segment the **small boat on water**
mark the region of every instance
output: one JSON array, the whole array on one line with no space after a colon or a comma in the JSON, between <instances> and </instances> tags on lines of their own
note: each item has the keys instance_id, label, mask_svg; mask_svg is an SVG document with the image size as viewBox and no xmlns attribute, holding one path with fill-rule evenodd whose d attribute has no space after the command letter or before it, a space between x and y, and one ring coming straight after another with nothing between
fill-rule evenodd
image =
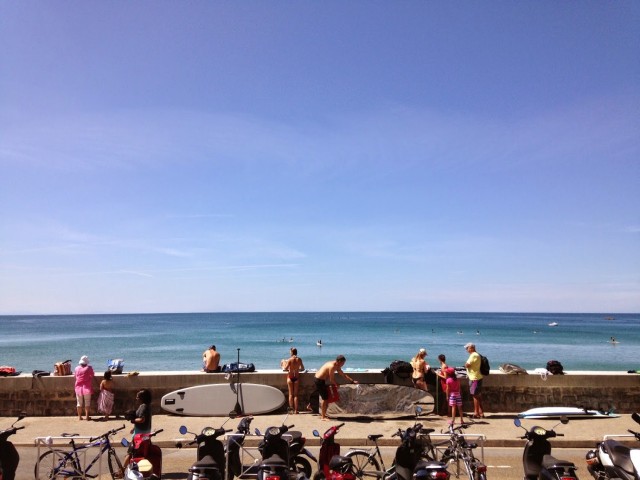
<instances>
[{"instance_id":1,"label":"small boat on water","mask_svg":"<svg viewBox=\"0 0 640 480\"><path fill-rule=\"evenodd\" d=\"M559 325L558 322L552 322L548 324L548 326L553 327L555 327Z\"/></svg>"}]
</instances>

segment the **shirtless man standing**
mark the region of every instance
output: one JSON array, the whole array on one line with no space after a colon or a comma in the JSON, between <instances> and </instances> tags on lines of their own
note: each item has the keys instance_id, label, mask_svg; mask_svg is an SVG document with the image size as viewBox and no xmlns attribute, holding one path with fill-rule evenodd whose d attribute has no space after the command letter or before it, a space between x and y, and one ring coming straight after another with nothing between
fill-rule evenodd
<instances>
[{"instance_id":1,"label":"shirtless man standing","mask_svg":"<svg viewBox=\"0 0 640 480\"><path fill-rule=\"evenodd\" d=\"M329 392L328 385L337 385L335 378L335 374L337 373L352 383L357 384L358 382L354 380L342 371L342 368L346 362L346 358L342 355L338 355L336 360L327 362L316 372L314 381L317 390L322 399L321 412L321 419L327 421L326 413L328 405L327 398L328 400Z\"/></svg>"},{"instance_id":2,"label":"shirtless man standing","mask_svg":"<svg viewBox=\"0 0 640 480\"><path fill-rule=\"evenodd\" d=\"M220 360L220 354L216 350L215 345L211 345L208 350L203 352L203 371L207 373L217 373L221 371L219 364Z\"/></svg>"}]
</instances>

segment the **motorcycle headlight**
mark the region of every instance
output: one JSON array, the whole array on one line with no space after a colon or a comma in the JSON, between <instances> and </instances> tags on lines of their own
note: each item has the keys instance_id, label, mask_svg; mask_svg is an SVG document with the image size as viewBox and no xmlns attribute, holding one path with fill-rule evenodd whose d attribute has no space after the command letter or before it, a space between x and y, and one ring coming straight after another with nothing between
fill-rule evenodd
<instances>
[{"instance_id":1,"label":"motorcycle headlight","mask_svg":"<svg viewBox=\"0 0 640 480\"><path fill-rule=\"evenodd\" d=\"M268 434L271 435L278 435L280 432L280 428L278 427L269 427L267 431Z\"/></svg>"},{"instance_id":2,"label":"motorcycle headlight","mask_svg":"<svg viewBox=\"0 0 640 480\"><path fill-rule=\"evenodd\" d=\"M211 427L205 427L202 431L202 435L207 436L211 436L215 434L215 429Z\"/></svg>"}]
</instances>

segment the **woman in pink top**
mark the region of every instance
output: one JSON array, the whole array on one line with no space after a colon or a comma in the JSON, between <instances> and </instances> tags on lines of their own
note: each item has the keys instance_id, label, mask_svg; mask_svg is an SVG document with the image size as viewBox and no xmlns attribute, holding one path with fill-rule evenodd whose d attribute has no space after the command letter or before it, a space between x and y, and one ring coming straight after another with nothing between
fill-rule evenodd
<instances>
[{"instance_id":1,"label":"woman in pink top","mask_svg":"<svg viewBox=\"0 0 640 480\"><path fill-rule=\"evenodd\" d=\"M82 412L83 408L87 419L85 420L91 420L89 414L91 398L93 391L93 380L95 375L93 369L89 364L89 360L87 356L82 356L77 367L75 369L75 391L77 402L77 409L79 421L83 419Z\"/></svg>"}]
</instances>

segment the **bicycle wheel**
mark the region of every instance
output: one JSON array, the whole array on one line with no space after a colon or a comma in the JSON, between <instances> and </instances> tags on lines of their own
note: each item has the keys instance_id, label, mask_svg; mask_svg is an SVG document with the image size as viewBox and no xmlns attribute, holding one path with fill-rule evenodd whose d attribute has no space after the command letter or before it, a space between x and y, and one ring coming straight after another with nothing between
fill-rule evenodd
<instances>
[{"instance_id":1,"label":"bicycle wheel","mask_svg":"<svg viewBox=\"0 0 640 480\"><path fill-rule=\"evenodd\" d=\"M124 470L121 462L114 448L108 449L108 465L112 480L122 479Z\"/></svg>"},{"instance_id":2,"label":"bicycle wheel","mask_svg":"<svg viewBox=\"0 0 640 480\"><path fill-rule=\"evenodd\" d=\"M48 450L40 456L35 466L35 480L50 480L62 478L67 478L79 475L71 457L67 455L67 452L60 450Z\"/></svg>"},{"instance_id":3,"label":"bicycle wheel","mask_svg":"<svg viewBox=\"0 0 640 480\"><path fill-rule=\"evenodd\" d=\"M370 456L368 452L355 450L347 453L346 456L352 460L354 467L354 473L358 479L362 480L364 479L368 480L379 477L380 467L378 461L372 456Z\"/></svg>"}]
</instances>

